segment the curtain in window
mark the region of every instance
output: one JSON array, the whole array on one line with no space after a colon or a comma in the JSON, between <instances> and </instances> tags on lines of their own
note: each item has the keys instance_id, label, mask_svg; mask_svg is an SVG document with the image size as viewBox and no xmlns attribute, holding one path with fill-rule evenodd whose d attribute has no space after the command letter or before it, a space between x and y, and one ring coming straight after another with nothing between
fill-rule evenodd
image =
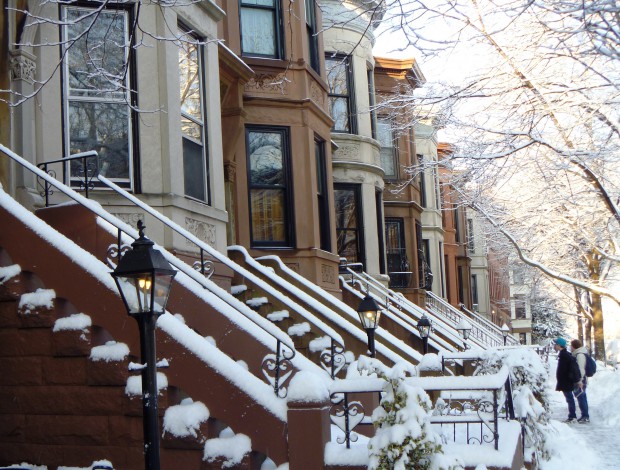
<instances>
[{"instance_id":1,"label":"curtain in window","mask_svg":"<svg viewBox=\"0 0 620 470\"><path fill-rule=\"evenodd\" d=\"M378 119L377 124L377 138L381 145L380 154L380 163L386 177L392 177L396 176L395 153L394 148L395 144L394 139L394 134L391 121L386 119Z\"/></svg>"},{"instance_id":2,"label":"curtain in window","mask_svg":"<svg viewBox=\"0 0 620 470\"><path fill-rule=\"evenodd\" d=\"M243 54L253 54L273 57L277 57L276 15L276 7L275 0L244 0L241 5L240 16L241 26L242 48Z\"/></svg>"}]
</instances>

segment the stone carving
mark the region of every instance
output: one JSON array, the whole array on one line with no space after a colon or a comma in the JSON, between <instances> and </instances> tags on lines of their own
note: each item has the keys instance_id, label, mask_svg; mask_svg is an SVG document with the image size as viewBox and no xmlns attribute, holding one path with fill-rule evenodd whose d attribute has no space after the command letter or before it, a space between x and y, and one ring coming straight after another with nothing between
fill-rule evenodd
<instances>
[{"instance_id":1,"label":"stone carving","mask_svg":"<svg viewBox=\"0 0 620 470\"><path fill-rule=\"evenodd\" d=\"M335 283L335 271L333 267L328 265L321 265L321 272L322 276L321 278L322 282L333 284Z\"/></svg>"},{"instance_id":2,"label":"stone carving","mask_svg":"<svg viewBox=\"0 0 620 470\"><path fill-rule=\"evenodd\" d=\"M290 80L287 78L285 73L281 73L276 75L270 74L258 74L248 81L245 86L245 90L250 92L265 93L271 93L278 92L283 94L287 93L287 86Z\"/></svg>"},{"instance_id":3,"label":"stone carving","mask_svg":"<svg viewBox=\"0 0 620 470\"><path fill-rule=\"evenodd\" d=\"M313 101L322 108L325 106L325 95L321 88L316 84L317 83L312 82L310 88L310 96L312 101Z\"/></svg>"},{"instance_id":4,"label":"stone carving","mask_svg":"<svg viewBox=\"0 0 620 470\"><path fill-rule=\"evenodd\" d=\"M135 228L137 225L138 221L144 221L144 213L113 213L113 215L132 227Z\"/></svg>"},{"instance_id":5,"label":"stone carving","mask_svg":"<svg viewBox=\"0 0 620 470\"><path fill-rule=\"evenodd\" d=\"M299 263L285 263L286 266L290 269L297 273L299 273Z\"/></svg>"},{"instance_id":6,"label":"stone carving","mask_svg":"<svg viewBox=\"0 0 620 470\"><path fill-rule=\"evenodd\" d=\"M33 84L36 69L35 56L24 51L19 50L11 51L10 64L11 79L14 81L22 80Z\"/></svg>"},{"instance_id":7,"label":"stone carving","mask_svg":"<svg viewBox=\"0 0 620 470\"><path fill-rule=\"evenodd\" d=\"M226 162L224 165L225 181L228 182L235 182L236 176L236 163L234 162Z\"/></svg>"},{"instance_id":8,"label":"stone carving","mask_svg":"<svg viewBox=\"0 0 620 470\"><path fill-rule=\"evenodd\" d=\"M212 247L215 247L216 239L216 228L214 225L201 221L187 217L185 219L185 228L191 233L199 239ZM186 240L187 245L194 246L194 244L188 240Z\"/></svg>"},{"instance_id":9,"label":"stone carving","mask_svg":"<svg viewBox=\"0 0 620 470\"><path fill-rule=\"evenodd\" d=\"M355 145L342 145L335 153L334 160L359 160L359 146Z\"/></svg>"}]
</instances>

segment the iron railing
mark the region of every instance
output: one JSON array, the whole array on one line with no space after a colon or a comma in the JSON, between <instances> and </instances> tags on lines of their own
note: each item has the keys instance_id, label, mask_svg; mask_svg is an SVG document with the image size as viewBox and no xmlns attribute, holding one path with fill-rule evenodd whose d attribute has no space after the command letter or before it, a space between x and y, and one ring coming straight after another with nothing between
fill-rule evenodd
<instances>
[{"instance_id":1,"label":"iron railing","mask_svg":"<svg viewBox=\"0 0 620 470\"><path fill-rule=\"evenodd\" d=\"M503 342L503 333L500 327L495 324L482 316L477 312L472 311L468 309L461 303L461 310L468 315L468 321L479 324L483 328L485 328L496 333L496 334L501 335ZM506 346L513 345L520 345L519 341L513 336L509 334L506 338Z\"/></svg>"},{"instance_id":2,"label":"iron railing","mask_svg":"<svg viewBox=\"0 0 620 470\"><path fill-rule=\"evenodd\" d=\"M79 182L79 186L76 190L83 190L87 199L89 196L89 190L94 187L93 180L99 173L98 154L94 151L88 151L69 156L69 157L56 160L43 162L37 165L41 170L58 181L56 170L48 168L52 165L62 164L63 181L66 181L66 169L69 164L70 179L73 180L71 166L75 163L81 163L81 177L75 179ZM39 194L44 197L45 203L45 207L49 207L49 198L54 192L50 183L45 179L41 184L41 178L37 176L37 183L42 189Z\"/></svg>"},{"instance_id":3,"label":"iron railing","mask_svg":"<svg viewBox=\"0 0 620 470\"><path fill-rule=\"evenodd\" d=\"M292 377L288 372L292 369L291 361L296 353L294 345L288 336L275 326L221 288L199 274L192 268L170 253L163 247L157 246L169 263L231 307L233 311L245 317L261 330L276 340L275 354L269 354L263 359L262 372L268 382L274 389L276 395L282 397L286 395L285 383ZM87 209L117 229L117 243L115 254L117 261L127 248L129 242L138 239L138 232L129 225L102 209L100 205L86 198L22 158L4 146L0 144L0 151L23 167ZM104 177L99 175L99 181L112 183ZM146 206L149 210L154 212L150 207ZM287 380L281 380L283 375Z\"/></svg>"}]
</instances>

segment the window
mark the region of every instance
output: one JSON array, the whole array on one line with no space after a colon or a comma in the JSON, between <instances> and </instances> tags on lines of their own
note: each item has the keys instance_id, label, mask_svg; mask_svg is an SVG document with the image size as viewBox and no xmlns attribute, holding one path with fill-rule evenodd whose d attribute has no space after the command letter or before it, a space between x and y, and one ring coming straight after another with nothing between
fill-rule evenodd
<instances>
[{"instance_id":1,"label":"window","mask_svg":"<svg viewBox=\"0 0 620 470\"><path fill-rule=\"evenodd\" d=\"M527 334L525 333L519 333L519 342L522 346L523 345L527 344Z\"/></svg>"},{"instance_id":2,"label":"window","mask_svg":"<svg viewBox=\"0 0 620 470\"><path fill-rule=\"evenodd\" d=\"M383 223L384 219L383 214L383 200L382 198L383 192L379 190L375 192L375 204L377 227L377 234L379 254L379 272L382 274L386 274L386 263L384 245L384 228Z\"/></svg>"},{"instance_id":3,"label":"window","mask_svg":"<svg viewBox=\"0 0 620 470\"><path fill-rule=\"evenodd\" d=\"M325 156L325 142L317 137L315 137L315 153L317 176L317 197L319 221L320 239L320 248L325 251L331 251L331 235L329 205L329 196L327 188L327 180Z\"/></svg>"},{"instance_id":4,"label":"window","mask_svg":"<svg viewBox=\"0 0 620 470\"><path fill-rule=\"evenodd\" d=\"M424 158L422 154L417 154L417 156L420 167L419 179L420 183L420 203L423 208L427 208L427 199L426 178L426 174L424 168Z\"/></svg>"},{"instance_id":5,"label":"window","mask_svg":"<svg viewBox=\"0 0 620 470\"><path fill-rule=\"evenodd\" d=\"M390 277L389 287L403 288L408 287L411 278L410 265L408 261L406 253L404 229L404 220L401 218L385 218L385 233L388 273Z\"/></svg>"},{"instance_id":6,"label":"window","mask_svg":"<svg viewBox=\"0 0 620 470\"><path fill-rule=\"evenodd\" d=\"M517 319L526 319L526 302L525 295L521 294L514 294L515 317Z\"/></svg>"},{"instance_id":7,"label":"window","mask_svg":"<svg viewBox=\"0 0 620 470\"><path fill-rule=\"evenodd\" d=\"M377 139L377 124L376 107L375 92L374 75L373 70L370 69L367 71L367 75L369 94L370 117L371 123L371 132L372 138Z\"/></svg>"},{"instance_id":8,"label":"window","mask_svg":"<svg viewBox=\"0 0 620 470\"><path fill-rule=\"evenodd\" d=\"M378 139L381 145L380 158L381 167L384 171L386 179L395 179L398 175L398 169L396 155L396 141L392 124L392 121L386 118L377 118L377 129Z\"/></svg>"},{"instance_id":9,"label":"window","mask_svg":"<svg viewBox=\"0 0 620 470\"><path fill-rule=\"evenodd\" d=\"M241 45L242 55L281 59L283 56L282 26L281 21L279 0L240 0L240 19Z\"/></svg>"},{"instance_id":10,"label":"window","mask_svg":"<svg viewBox=\"0 0 620 470\"><path fill-rule=\"evenodd\" d=\"M365 264L363 248L363 236L362 232L363 222L361 216L361 208L360 185L347 185L335 184L334 189L337 240L337 248L339 256L347 259L349 263L358 262Z\"/></svg>"},{"instance_id":11,"label":"window","mask_svg":"<svg viewBox=\"0 0 620 470\"><path fill-rule=\"evenodd\" d=\"M478 276L474 274L475 275L471 275L471 281L472 301L473 305L472 307L474 311L478 310L479 301L478 292Z\"/></svg>"},{"instance_id":12,"label":"window","mask_svg":"<svg viewBox=\"0 0 620 470\"><path fill-rule=\"evenodd\" d=\"M186 40L179 43L179 64L181 120L183 159L184 183L184 194L188 196L209 203L208 178L207 139L205 123L203 50L198 44L198 39L186 33Z\"/></svg>"},{"instance_id":13,"label":"window","mask_svg":"<svg viewBox=\"0 0 620 470\"><path fill-rule=\"evenodd\" d=\"M94 9L79 7L64 7L63 12L65 25L63 31L66 59L63 63L64 119L66 154L73 154L90 150L98 151L100 171L110 179L126 187L131 187L134 164L131 158L134 152L131 106L133 97L131 91L131 59L128 26L130 20L128 10L107 8L93 16ZM84 169L80 163L72 162L70 170L71 179L78 178Z\"/></svg>"},{"instance_id":14,"label":"window","mask_svg":"<svg viewBox=\"0 0 620 470\"><path fill-rule=\"evenodd\" d=\"M305 0L305 7L306 25L310 65L318 74L320 71L318 37L317 35L318 31L316 20L316 9L315 0Z\"/></svg>"},{"instance_id":15,"label":"window","mask_svg":"<svg viewBox=\"0 0 620 470\"><path fill-rule=\"evenodd\" d=\"M248 177L251 235L251 246L256 247L292 247L294 234L293 228L292 201L289 168L290 157L289 148L289 133L288 128L247 126L246 135Z\"/></svg>"},{"instance_id":16,"label":"window","mask_svg":"<svg viewBox=\"0 0 620 470\"><path fill-rule=\"evenodd\" d=\"M357 132L357 125L355 113L355 108L352 90L352 75L351 60L349 56L330 56L325 59L325 65L327 72L327 78L329 89L328 97L329 95L330 112L334 122L333 131L354 134Z\"/></svg>"},{"instance_id":17,"label":"window","mask_svg":"<svg viewBox=\"0 0 620 470\"><path fill-rule=\"evenodd\" d=\"M467 219L467 238L468 250L470 254L474 254L475 252L474 226L474 224L473 219Z\"/></svg>"}]
</instances>

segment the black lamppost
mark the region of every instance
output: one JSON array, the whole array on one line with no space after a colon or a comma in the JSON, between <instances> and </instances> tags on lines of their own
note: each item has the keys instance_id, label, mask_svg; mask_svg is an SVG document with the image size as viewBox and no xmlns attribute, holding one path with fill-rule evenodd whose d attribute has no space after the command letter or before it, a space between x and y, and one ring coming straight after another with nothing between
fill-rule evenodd
<instances>
[{"instance_id":1,"label":"black lamppost","mask_svg":"<svg viewBox=\"0 0 620 470\"><path fill-rule=\"evenodd\" d=\"M472 327L466 320L462 319L461 319L459 323L457 324L456 328L462 338L463 338L464 342L464 348L465 350L469 348L467 341L470 335L472 328Z\"/></svg>"},{"instance_id":2,"label":"black lamppost","mask_svg":"<svg viewBox=\"0 0 620 470\"><path fill-rule=\"evenodd\" d=\"M144 366L142 373L143 422L145 470L160 470L158 410L157 398L155 336L155 325L158 316L164 313L175 272L160 251L153 248L154 243L144 236L144 224L138 221L139 237L120 260L116 269L111 273L117 285L128 314L137 320L140 332L141 361Z\"/></svg>"},{"instance_id":3,"label":"black lamppost","mask_svg":"<svg viewBox=\"0 0 620 470\"><path fill-rule=\"evenodd\" d=\"M506 346L507 340L508 334L509 336L510 331L509 327L504 323L501 328L501 331L503 336L504 346Z\"/></svg>"},{"instance_id":4,"label":"black lamppost","mask_svg":"<svg viewBox=\"0 0 620 470\"><path fill-rule=\"evenodd\" d=\"M368 294L367 294L360 304L357 310L363 328L366 330L368 338L368 346L369 356L374 359L375 356L375 348L374 333L379 321L381 312L375 300Z\"/></svg>"},{"instance_id":5,"label":"black lamppost","mask_svg":"<svg viewBox=\"0 0 620 470\"><path fill-rule=\"evenodd\" d=\"M423 350L424 354L428 354L428 342L429 336L432 330L432 323L425 314L423 315L418 322L416 326L419 331L421 337L423 341Z\"/></svg>"}]
</instances>

